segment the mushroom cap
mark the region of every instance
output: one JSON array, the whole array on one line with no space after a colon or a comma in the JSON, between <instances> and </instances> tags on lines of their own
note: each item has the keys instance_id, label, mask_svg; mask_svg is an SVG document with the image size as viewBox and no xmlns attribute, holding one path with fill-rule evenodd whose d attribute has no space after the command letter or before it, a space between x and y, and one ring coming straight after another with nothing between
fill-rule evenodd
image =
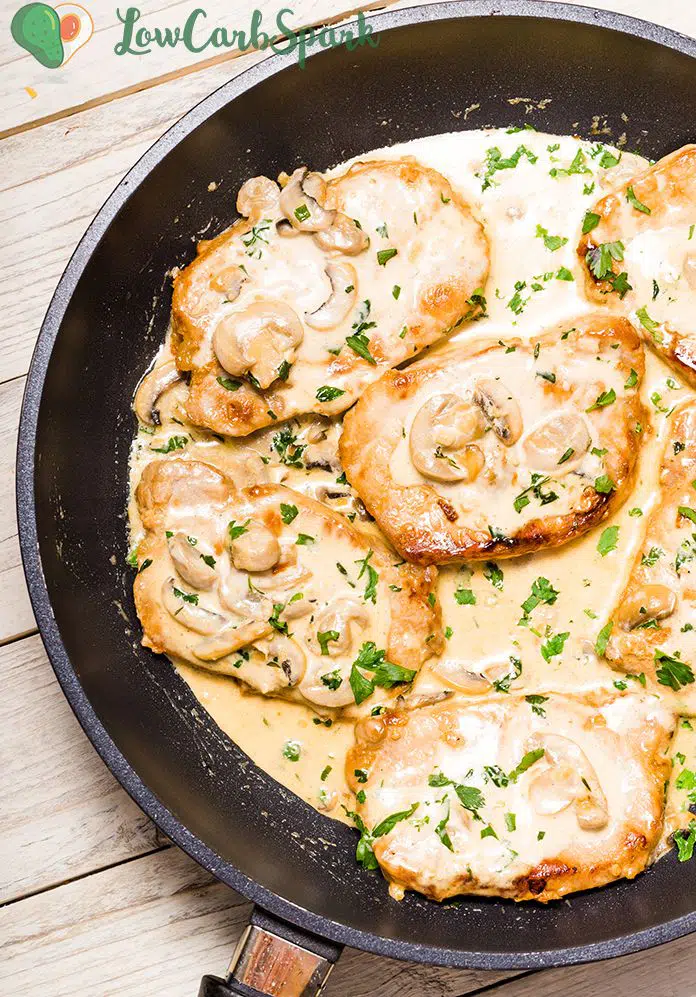
<instances>
[{"instance_id":1,"label":"mushroom cap","mask_svg":"<svg viewBox=\"0 0 696 997\"><path fill-rule=\"evenodd\" d=\"M496 435L505 446L512 446L519 440L523 430L523 422L520 407L513 395L500 379L488 378L479 378L476 382L474 390L474 401L479 406L490 425Z\"/></svg>"},{"instance_id":2,"label":"mushroom cap","mask_svg":"<svg viewBox=\"0 0 696 997\"><path fill-rule=\"evenodd\" d=\"M557 475L564 474L576 467L582 460L591 444L591 436L584 417L578 412L557 412L535 427L528 433L521 444L529 467L541 471L552 471Z\"/></svg>"},{"instance_id":3,"label":"mushroom cap","mask_svg":"<svg viewBox=\"0 0 696 997\"><path fill-rule=\"evenodd\" d=\"M483 422L479 408L455 394L447 393L432 396L419 409L412 423L409 438L409 450L412 462L421 474L438 481L474 480L482 468L484 462L482 450L470 444L483 434Z\"/></svg>"},{"instance_id":4,"label":"mushroom cap","mask_svg":"<svg viewBox=\"0 0 696 997\"><path fill-rule=\"evenodd\" d=\"M233 565L239 570L253 573L268 571L278 563L281 553L280 545L276 536L267 526L259 523L250 525L242 534L230 541L230 553Z\"/></svg>"},{"instance_id":5,"label":"mushroom cap","mask_svg":"<svg viewBox=\"0 0 696 997\"><path fill-rule=\"evenodd\" d=\"M136 390L133 401L133 409L140 423L149 426L155 426L160 425L159 411L156 406L161 395L170 387L181 379L174 360L170 360L155 367L142 378Z\"/></svg>"}]
</instances>

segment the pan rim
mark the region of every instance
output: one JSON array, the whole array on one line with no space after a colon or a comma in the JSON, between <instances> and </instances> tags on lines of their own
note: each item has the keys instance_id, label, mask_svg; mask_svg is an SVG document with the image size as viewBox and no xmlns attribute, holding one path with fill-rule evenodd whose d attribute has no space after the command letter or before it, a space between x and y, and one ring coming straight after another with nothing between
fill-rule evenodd
<instances>
[{"instance_id":1,"label":"pan rim","mask_svg":"<svg viewBox=\"0 0 696 997\"><path fill-rule=\"evenodd\" d=\"M64 646L50 602L39 551L34 490L36 432L43 389L53 347L69 303L86 266L114 218L136 188L176 145L225 105L295 62L293 53L270 56L223 85L185 114L136 162L106 200L78 243L56 288L41 327L28 372L21 411L17 449L16 498L21 557L30 597L44 647L66 698L93 747L129 795L163 832L190 856L222 882L275 915L321 937L382 956L428 964L480 970L536 969L591 962L648 949L696 931L696 911L643 930L584 945L519 952L481 952L432 946L383 936L345 925L301 908L251 879L198 839L168 810L140 778L105 729L82 688ZM367 17L375 33L424 22L487 16L520 17L585 24L641 38L696 59L696 40L674 30L626 15L547 0L451 0Z\"/></svg>"}]
</instances>

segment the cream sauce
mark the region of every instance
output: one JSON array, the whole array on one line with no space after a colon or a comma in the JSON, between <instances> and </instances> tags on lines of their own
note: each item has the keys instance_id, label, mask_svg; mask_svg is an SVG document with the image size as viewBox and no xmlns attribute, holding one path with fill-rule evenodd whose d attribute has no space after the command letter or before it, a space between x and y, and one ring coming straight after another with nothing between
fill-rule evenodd
<instances>
[{"instance_id":1,"label":"cream sauce","mask_svg":"<svg viewBox=\"0 0 696 997\"><path fill-rule=\"evenodd\" d=\"M530 694L612 688L618 676L597 660L591 648L623 584L642 535L644 519L654 501L660 449L671 407L680 399L693 396L658 358L648 353L642 396L652 416L645 426L635 493L605 525L561 549L492 564L440 569L439 592L448 644L439 662L422 668L416 689L426 693L448 685L445 677L464 665L478 672L490 664L511 690ZM532 341L539 332L597 309L583 297L583 277L575 252L584 215L600 195L646 166L645 160L625 152L613 168L599 165L606 146L526 130L513 133L498 130L460 132L421 139L373 152L359 159L390 159L409 155L441 172L469 203L485 227L491 250L491 269L486 291L488 316L459 330L448 343L482 337L493 342L518 337ZM217 723L260 766L303 799L342 820L341 801L352 809L343 771L346 751L352 742L352 723L336 720L328 727L301 705L249 695L233 681L180 664L179 672ZM181 387L168 391L163 409L163 425L152 434L138 433L132 451L132 485L136 484L144 465L178 435L185 440L171 451L173 456L198 457L222 467L239 452L261 454L268 479L311 494L336 485L340 467L300 469L281 462L273 442L280 430L272 426L240 441L224 441L185 422ZM546 577L559 593L555 602L536 606L527 625L520 625L522 606L536 578ZM300 444L308 433L327 432L329 451L341 427L310 416L287 424ZM693 763L695 735L684 727L675 743L688 760L675 766L676 774ZM375 525L362 522L360 502L347 494L331 500L373 532ZM553 634L569 634L560 653L544 657L541 652L548 626ZM618 527L617 548L601 554L597 544L605 526ZM674 791L675 774L670 792L669 814L683 810L686 790ZM137 544L142 532L132 498L129 507L133 544ZM284 749L289 741L301 748L296 761ZM455 599L456 590L471 590L468 604ZM669 286L676 297L685 281L679 278ZM647 236L631 252L649 252ZM322 296L318 293L304 304L311 309ZM276 282L272 291L283 298L285 291ZM523 662L519 676L510 658ZM386 292L375 286L374 297Z\"/></svg>"}]
</instances>

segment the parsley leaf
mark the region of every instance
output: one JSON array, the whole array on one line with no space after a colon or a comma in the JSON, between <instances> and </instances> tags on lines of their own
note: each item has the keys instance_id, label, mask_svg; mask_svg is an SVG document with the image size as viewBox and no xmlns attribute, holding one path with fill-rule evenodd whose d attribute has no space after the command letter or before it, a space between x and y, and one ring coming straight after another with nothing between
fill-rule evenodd
<instances>
[{"instance_id":1,"label":"parsley leaf","mask_svg":"<svg viewBox=\"0 0 696 997\"><path fill-rule=\"evenodd\" d=\"M614 525L605 528L600 536L597 546L598 551L602 557L615 550L617 546L619 531L619 526Z\"/></svg>"},{"instance_id":2,"label":"parsley leaf","mask_svg":"<svg viewBox=\"0 0 696 997\"><path fill-rule=\"evenodd\" d=\"M671 688L677 693L681 687L694 683L695 678L692 668L678 657L670 655L662 650L656 649L654 653L654 662L656 666L656 675L659 683Z\"/></svg>"},{"instance_id":3,"label":"parsley leaf","mask_svg":"<svg viewBox=\"0 0 696 997\"><path fill-rule=\"evenodd\" d=\"M555 236L549 235L548 230L539 224L536 225L536 238L543 238L545 247L550 251L556 251L563 246L567 244L568 239L560 236Z\"/></svg>"},{"instance_id":4,"label":"parsley leaf","mask_svg":"<svg viewBox=\"0 0 696 997\"><path fill-rule=\"evenodd\" d=\"M594 248L588 250L585 259L587 265L597 280L606 280L613 272L613 261L622 262L624 258L624 246L621 240L609 243L603 243Z\"/></svg>"},{"instance_id":5,"label":"parsley leaf","mask_svg":"<svg viewBox=\"0 0 696 997\"><path fill-rule=\"evenodd\" d=\"M569 636L569 632L555 634L550 634L541 646L540 650L543 658L549 663L552 657L562 654L565 643Z\"/></svg>"},{"instance_id":6,"label":"parsley leaf","mask_svg":"<svg viewBox=\"0 0 696 997\"><path fill-rule=\"evenodd\" d=\"M288 525L298 516L298 508L293 504L280 503L281 517L284 523Z\"/></svg>"},{"instance_id":7,"label":"parsley leaf","mask_svg":"<svg viewBox=\"0 0 696 997\"><path fill-rule=\"evenodd\" d=\"M595 651L598 657L604 657L605 655L609 639L613 629L613 621L610 619L600 631L595 642Z\"/></svg>"},{"instance_id":8,"label":"parsley leaf","mask_svg":"<svg viewBox=\"0 0 696 997\"><path fill-rule=\"evenodd\" d=\"M545 749L539 748L530 751L525 754L518 765L510 772L508 777L510 782L515 783L521 775L525 772L545 754Z\"/></svg>"},{"instance_id":9,"label":"parsley leaf","mask_svg":"<svg viewBox=\"0 0 696 997\"><path fill-rule=\"evenodd\" d=\"M460 605L476 605L476 597L472 589L458 588L454 594L455 601Z\"/></svg>"},{"instance_id":10,"label":"parsley leaf","mask_svg":"<svg viewBox=\"0 0 696 997\"><path fill-rule=\"evenodd\" d=\"M587 413L597 409L602 408L614 403L616 399L616 391L611 387L610 389L601 393L590 407L586 409Z\"/></svg>"},{"instance_id":11,"label":"parsley leaf","mask_svg":"<svg viewBox=\"0 0 696 997\"><path fill-rule=\"evenodd\" d=\"M636 197L633 186L629 185L626 191L626 199L629 204L639 212L650 215L652 210L643 203Z\"/></svg>"},{"instance_id":12,"label":"parsley leaf","mask_svg":"<svg viewBox=\"0 0 696 997\"><path fill-rule=\"evenodd\" d=\"M600 222L600 215L592 212L588 210L584 217L582 225L582 233L586 234L593 230Z\"/></svg>"},{"instance_id":13,"label":"parsley leaf","mask_svg":"<svg viewBox=\"0 0 696 997\"><path fill-rule=\"evenodd\" d=\"M316 399L321 402L329 402L334 400L345 394L345 390L330 386L325 386L318 387L316 394Z\"/></svg>"}]
</instances>

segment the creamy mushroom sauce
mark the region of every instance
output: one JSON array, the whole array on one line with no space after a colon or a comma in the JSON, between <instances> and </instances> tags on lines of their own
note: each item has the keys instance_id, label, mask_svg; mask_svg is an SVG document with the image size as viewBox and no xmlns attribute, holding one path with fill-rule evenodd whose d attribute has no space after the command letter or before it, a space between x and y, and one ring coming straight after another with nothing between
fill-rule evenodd
<instances>
[{"instance_id":1,"label":"creamy mushroom sauce","mask_svg":"<svg viewBox=\"0 0 696 997\"><path fill-rule=\"evenodd\" d=\"M662 361L647 351L642 396L649 411L634 493L616 515L584 537L561 548L510 560L440 568L439 593L447 642L443 655L424 666L415 683L416 693L432 694L482 671L497 682L502 695L508 690L532 696L623 689L627 684L592 653L595 639L626 579L628 568L641 540L642 518L651 507L662 441L673 406L694 395ZM485 290L488 315L429 351L430 358L456 340L530 338L554 325L597 310L583 295L582 275L575 253L583 217L596 199L647 166L646 160L610 146L526 130L468 131L429 137L360 156L360 160L411 157L440 171L468 201L485 227L491 250L491 273ZM353 722L336 720L329 725L301 705L250 695L235 681L175 662L182 677L217 723L263 769L310 804L339 820L346 820L341 803L353 810L354 798L344 779L345 756L353 741ZM342 481L335 450L341 421L308 416L265 429L241 440L225 440L187 423L184 412L185 386L169 387L161 404L162 426L137 434L132 451L129 513L132 545L143 535L132 494L145 464L154 458L183 457L208 461L224 471L246 453L261 455L265 478L312 495L350 516L363 530L377 532L358 499ZM641 271L670 289L670 314L679 312L680 282L669 277L680 268L684 246L664 245L665 233L646 233L631 246L629 264L640 255ZM696 721L681 720L673 748L673 768L663 842L684 817L690 780L679 773L696 767ZM528 625L520 625L522 606L539 577L547 578L558 593L553 603L540 602L529 615ZM157 357L157 364L172 356L166 343ZM371 295L392 293L391 280ZM568 636L548 647L549 633Z\"/></svg>"}]
</instances>

